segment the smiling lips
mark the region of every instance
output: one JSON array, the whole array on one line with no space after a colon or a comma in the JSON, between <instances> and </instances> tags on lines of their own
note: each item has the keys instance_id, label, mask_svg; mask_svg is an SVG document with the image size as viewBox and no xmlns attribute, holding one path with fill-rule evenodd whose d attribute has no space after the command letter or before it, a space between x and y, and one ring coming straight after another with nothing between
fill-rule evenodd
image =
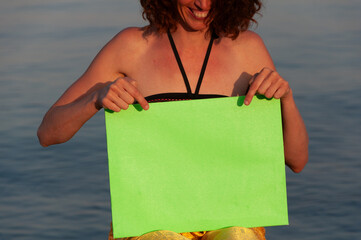
<instances>
[{"instance_id":1,"label":"smiling lips","mask_svg":"<svg viewBox=\"0 0 361 240\"><path fill-rule=\"evenodd\" d=\"M209 12L210 11L201 11L189 8L189 9L191 13L194 17L195 18L198 20L204 20L207 16Z\"/></svg>"}]
</instances>

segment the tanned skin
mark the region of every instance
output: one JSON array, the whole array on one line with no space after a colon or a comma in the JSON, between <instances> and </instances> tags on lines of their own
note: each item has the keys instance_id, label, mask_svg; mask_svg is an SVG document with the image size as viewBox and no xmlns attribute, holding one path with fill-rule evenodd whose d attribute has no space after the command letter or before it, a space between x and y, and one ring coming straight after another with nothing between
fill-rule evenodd
<instances>
[{"instance_id":1,"label":"tanned skin","mask_svg":"<svg viewBox=\"0 0 361 240\"><path fill-rule=\"evenodd\" d=\"M68 141L82 126L89 119L103 107L117 112L125 109L136 100L146 110L150 107L144 97L158 93L173 92L186 92L183 80L166 34L161 34L154 31L145 36L144 31L140 28L131 27L123 30L107 43L94 59L83 75L72 84L47 112L38 130L39 141L43 147ZM224 37L217 39L214 43L202 84L199 94L218 94L230 96L246 95L244 103L250 105L254 94L262 94L269 98L281 99L284 141L284 148L286 163L294 172L301 172L308 160L308 135L303 121L294 101L293 94L288 82L276 71L274 64L260 36L251 31L240 32L238 37L234 40ZM200 16L210 10L210 0L178 0L178 8L184 20L179 22L177 30L172 34L193 91L196 87L198 78L209 41L209 37L206 33L208 27Z\"/></svg>"}]
</instances>

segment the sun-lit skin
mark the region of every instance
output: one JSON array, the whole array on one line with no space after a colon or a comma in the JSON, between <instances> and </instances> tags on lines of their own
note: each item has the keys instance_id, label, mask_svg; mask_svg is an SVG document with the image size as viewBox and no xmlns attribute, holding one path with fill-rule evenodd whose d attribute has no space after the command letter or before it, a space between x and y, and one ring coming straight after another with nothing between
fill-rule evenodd
<instances>
[{"instance_id":1,"label":"sun-lit skin","mask_svg":"<svg viewBox=\"0 0 361 240\"><path fill-rule=\"evenodd\" d=\"M84 74L71 86L66 91L50 109L44 117L38 131L39 141L44 146L66 142L95 114L102 108L110 109L117 112L125 109L136 100L145 110L150 107L144 97L160 93L185 91L184 83L166 34L151 34L145 39L142 28L132 27L121 31L100 51ZM306 129L301 116L294 101L293 93L287 81L277 72L271 57L260 36L252 31L244 31L234 40L227 37L221 37L215 41L208 63L200 93L205 94L209 93L230 96L246 95L244 103L250 105L254 94L262 94L269 98L281 99L286 164L295 172L300 172L306 164L308 159L308 138ZM177 6L179 14L177 29L172 34L190 83L191 89L195 89L204 57L210 38L206 33L208 29L207 23L212 19L206 19L211 9L211 0L177 0Z\"/></svg>"},{"instance_id":2,"label":"sun-lit skin","mask_svg":"<svg viewBox=\"0 0 361 240\"><path fill-rule=\"evenodd\" d=\"M65 142L72 138L83 125L102 108L118 112L128 109L129 105L137 101L145 111L151 108L145 97L161 93L186 92L182 76L171 48L167 35L164 31L156 31L154 25L150 25L151 33L145 37L145 28L130 27L121 31L104 46L94 59L88 68L64 93L53 105L46 114L38 130L39 143L44 147ZM245 30L234 38L227 37L228 35L220 36L214 42L199 94L217 94L227 96L245 96L244 105L252 107L251 102L255 94L261 94L269 98L281 99L285 162L294 172L301 172L308 160L308 137L306 129L293 97L293 93L287 81L277 72L271 57L261 37L253 31ZM172 9L172 20L175 20L176 28L171 32L189 81L190 86L193 91L196 87L204 58L211 36L207 33L209 29L208 23L213 21L208 17L211 11L212 0L161 0L165 3L169 1L176 3L176 8ZM226 234L230 228L218 231L212 231L203 236L202 240L213 239L239 239L239 237L222 238L222 233ZM248 136L242 136L242 141L248 141ZM136 133L133 138L139 138L142 134ZM214 20L219 26L224 25ZM241 5L243 0L237 0ZM178 16L174 16L178 9ZM139 145L139 149L146 147ZM240 118L239 123L244 124Z\"/></svg>"}]
</instances>

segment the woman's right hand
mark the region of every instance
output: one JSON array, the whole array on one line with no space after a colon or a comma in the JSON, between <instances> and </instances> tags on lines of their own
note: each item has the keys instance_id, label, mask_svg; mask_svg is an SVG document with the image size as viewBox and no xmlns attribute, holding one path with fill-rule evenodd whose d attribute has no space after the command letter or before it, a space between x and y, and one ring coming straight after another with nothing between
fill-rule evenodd
<instances>
[{"instance_id":1,"label":"woman's right hand","mask_svg":"<svg viewBox=\"0 0 361 240\"><path fill-rule=\"evenodd\" d=\"M49 109L39 127L38 132L39 141L42 146L48 146L65 142L72 138L75 133L93 116L102 108L110 109L117 112L126 108L136 100L144 110L150 109L148 103L144 98L135 85L135 81L126 77L126 73L131 72L131 67L137 64L131 61L125 60L124 56L131 54L139 48L139 44L135 44L133 35L140 33L136 28L123 31L118 34L102 48L83 75L75 81Z\"/></svg>"},{"instance_id":2,"label":"woman's right hand","mask_svg":"<svg viewBox=\"0 0 361 240\"><path fill-rule=\"evenodd\" d=\"M128 109L129 105L135 103L135 99L141 106L145 110L149 110L149 105L148 103L139 91L136 86L136 81L130 78L126 77L119 77L114 81L109 84L103 88L99 89L97 92L97 97L95 105L97 109L105 108L113 111L118 112L123 109L125 110Z\"/></svg>"}]
</instances>

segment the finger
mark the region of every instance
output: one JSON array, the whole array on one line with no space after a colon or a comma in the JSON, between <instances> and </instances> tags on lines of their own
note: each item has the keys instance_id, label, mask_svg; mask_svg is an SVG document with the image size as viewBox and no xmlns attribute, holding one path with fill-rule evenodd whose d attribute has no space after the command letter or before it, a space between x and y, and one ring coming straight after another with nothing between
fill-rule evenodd
<instances>
[{"instance_id":1,"label":"finger","mask_svg":"<svg viewBox=\"0 0 361 240\"><path fill-rule=\"evenodd\" d=\"M114 104L120 108L125 110L128 109L129 105L130 104L126 103L123 99L119 98L119 96L115 93L111 93L109 94L108 95L108 99L110 99Z\"/></svg>"},{"instance_id":2,"label":"finger","mask_svg":"<svg viewBox=\"0 0 361 240\"><path fill-rule=\"evenodd\" d=\"M279 99L286 96L290 91L290 88L288 83L287 82L281 85L283 86L281 87L275 92L274 97L274 98Z\"/></svg>"},{"instance_id":3,"label":"finger","mask_svg":"<svg viewBox=\"0 0 361 240\"><path fill-rule=\"evenodd\" d=\"M128 104L133 104L135 100L128 92L124 91L123 91L119 94L118 94L120 98L126 102Z\"/></svg>"},{"instance_id":4,"label":"finger","mask_svg":"<svg viewBox=\"0 0 361 240\"><path fill-rule=\"evenodd\" d=\"M125 83L124 88L130 95L131 96L139 103L144 110L148 110L149 109L149 105L148 103L143 96L135 86L130 82L127 82L130 84L126 84Z\"/></svg>"},{"instance_id":5,"label":"finger","mask_svg":"<svg viewBox=\"0 0 361 240\"><path fill-rule=\"evenodd\" d=\"M265 68L264 71L267 72L268 72L268 74L265 78L261 85L260 86L258 90L258 94L259 93L263 95L267 92L270 87L277 83L280 83L280 80L282 80L278 73L278 72L272 70L267 68Z\"/></svg>"},{"instance_id":6,"label":"finger","mask_svg":"<svg viewBox=\"0 0 361 240\"><path fill-rule=\"evenodd\" d=\"M273 86L269 88L264 95L266 98L270 99L274 97L275 97L276 90L277 92L279 88Z\"/></svg>"},{"instance_id":7,"label":"finger","mask_svg":"<svg viewBox=\"0 0 361 240\"><path fill-rule=\"evenodd\" d=\"M125 88L123 88L117 92L117 96L129 105L129 104L133 104L135 100L134 97L133 97L127 92Z\"/></svg>"},{"instance_id":8,"label":"finger","mask_svg":"<svg viewBox=\"0 0 361 240\"><path fill-rule=\"evenodd\" d=\"M122 109L119 107L109 99L103 99L102 104L102 105L104 109L108 109L114 111L114 112L118 112Z\"/></svg>"},{"instance_id":9,"label":"finger","mask_svg":"<svg viewBox=\"0 0 361 240\"><path fill-rule=\"evenodd\" d=\"M121 99L128 104L132 104L134 101L134 99L129 93L128 94L124 88L123 84L112 84L110 87L111 91L115 94Z\"/></svg>"},{"instance_id":10,"label":"finger","mask_svg":"<svg viewBox=\"0 0 361 240\"><path fill-rule=\"evenodd\" d=\"M265 94L273 83L273 80L268 77L260 84L260 86L258 88L257 92L260 94L265 95Z\"/></svg>"},{"instance_id":11,"label":"finger","mask_svg":"<svg viewBox=\"0 0 361 240\"><path fill-rule=\"evenodd\" d=\"M256 93L257 89L254 87L253 86L255 85L251 85L245 97L244 102L245 105L249 105L251 102L251 101Z\"/></svg>"},{"instance_id":12,"label":"finger","mask_svg":"<svg viewBox=\"0 0 361 240\"><path fill-rule=\"evenodd\" d=\"M275 92L280 88L281 88L282 79L278 79L274 81L273 80L270 86L263 92L265 93L262 93L265 97L270 98L274 97Z\"/></svg>"},{"instance_id":13,"label":"finger","mask_svg":"<svg viewBox=\"0 0 361 240\"><path fill-rule=\"evenodd\" d=\"M249 81L249 83L247 84L251 85L253 83L256 76L256 75L257 74L253 75Z\"/></svg>"},{"instance_id":14,"label":"finger","mask_svg":"<svg viewBox=\"0 0 361 240\"><path fill-rule=\"evenodd\" d=\"M254 81L254 79L260 74L258 73L257 73L253 75L249 81L249 85L251 85Z\"/></svg>"},{"instance_id":15,"label":"finger","mask_svg":"<svg viewBox=\"0 0 361 240\"><path fill-rule=\"evenodd\" d=\"M117 80L117 84L120 84L122 87L133 99L132 104L134 101L134 99L141 105L144 110L148 110L149 109L149 105L148 103L139 91L136 86L137 86L137 82L131 78L125 77ZM129 98L128 101L130 100Z\"/></svg>"},{"instance_id":16,"label":"finger","mask_svg":"<svg viewBox=\"0 0 361 240\"><path fill-rule=\"evenodd\" d=\"M251 102L254 96L257 92L259 87L266 77L269 75L270 71L266 70L263 70L255 76L254 79L251 84L247 93L245 97L244 103L245 105L249 105Z\"/></svg>"}]
</instances>

